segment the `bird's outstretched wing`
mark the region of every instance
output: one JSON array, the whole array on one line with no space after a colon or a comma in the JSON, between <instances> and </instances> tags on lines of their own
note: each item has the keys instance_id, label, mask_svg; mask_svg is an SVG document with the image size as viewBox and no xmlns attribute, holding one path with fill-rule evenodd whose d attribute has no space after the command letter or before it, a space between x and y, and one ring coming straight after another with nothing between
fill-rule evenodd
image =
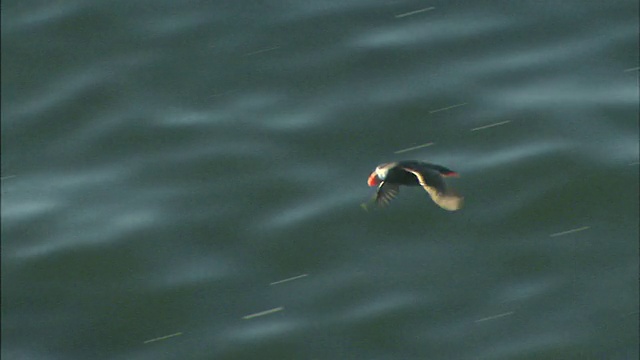
<instances>
[{"instance_id":1,"label":"bird's outstretched wing","mask_svg":"<svg viewBox=\"0 0 640 360\"><path fill-rule=\"evenodd\" d=\"M419 183L437 205L446 210L453 211L460 209L463 205L463 198L452 190L447 187L441 175L436 171L432 170L425 172L425 175L413 169L407 167L403 167L404 170L415 175Z\"/></svg>"},{"instance_id":2,"label":"bird's outstretched wing","mask_svg":"<svg viewBox=\"0 0 640 360\"><path fill-rule=\"evenodd\" d=\"M390 201L396 197L399 192L399 186L394 184L390 184L384 181L382 181L378 187L375 195L375 199L377 206L382 207L388 205Z\"/></svg>"}]
</instances>

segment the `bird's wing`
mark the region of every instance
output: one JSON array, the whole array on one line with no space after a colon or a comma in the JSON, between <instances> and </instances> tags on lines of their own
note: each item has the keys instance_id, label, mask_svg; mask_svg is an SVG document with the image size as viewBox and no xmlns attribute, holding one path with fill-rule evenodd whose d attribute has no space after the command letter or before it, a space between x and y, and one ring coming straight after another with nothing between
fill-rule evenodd
<instances>
[{"instance_id":1,"label":"bird's wing","mask_svg":"<svg viewBox=\"0 0 640 360\"><path fill-rule=\"evenodd\" d=\"M396 197L399 192L399 186L395 184L391 184L384 181L382 181L378 187L375 197L376 204L381 207L388 205L390 201Z\"/></svg>"},{"instance_id":2,"label":"bird's wing","mask_svg":"<svg viewBox=\"0 0 640 360\"><path fill-rule=\"evenodd\" d=\"M460 209L463 205L463 198L447 187L440 174L436 171L430 170L425 172L425 176L418 171L407 167L403 167L404 170L413 174L417 178L419 183L437 205L446 210L453 211Z\"/></svg>"}]
</instances>

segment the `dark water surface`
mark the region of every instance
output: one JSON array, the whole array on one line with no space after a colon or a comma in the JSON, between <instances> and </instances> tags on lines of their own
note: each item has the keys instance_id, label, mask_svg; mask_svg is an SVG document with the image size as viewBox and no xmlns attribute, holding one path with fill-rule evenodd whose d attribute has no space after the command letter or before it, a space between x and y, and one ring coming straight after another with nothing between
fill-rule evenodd
<instances>
[{"instance_id":1,"label":"dark water surface","mask_svg":"<svg viewBox=\"0 0 640 360\"><path fill-rule=\"evenodd\" d=\"M2 19L2 359L638 359L639 128L638 123L638 1L126 1L3 1ZM371 195L365 179L377 164L398 159L422 159L445 165L462 174L450 182L466 197L466 207L455 214L438 209L421 189L403 189L397 201L382 211L364 211L359 205Z\"/></svg>"}]
</instances>

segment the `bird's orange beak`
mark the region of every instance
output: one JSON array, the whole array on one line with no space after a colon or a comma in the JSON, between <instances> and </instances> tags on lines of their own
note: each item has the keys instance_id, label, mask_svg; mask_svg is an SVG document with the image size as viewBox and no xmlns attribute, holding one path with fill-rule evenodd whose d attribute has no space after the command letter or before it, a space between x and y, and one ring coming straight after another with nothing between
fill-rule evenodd
<instances>
[{"instance_id":1,"label":"bird's orange beak","mask_svg":"<svg viewBox=\"0 0 640 360\"><path fill-rule=\"evenodd\" d=\"M375 171L369 176L367 183L368 183L368 186L372 187L377 186L380 182L380 181Z\"/></svg>"}]
</instances>

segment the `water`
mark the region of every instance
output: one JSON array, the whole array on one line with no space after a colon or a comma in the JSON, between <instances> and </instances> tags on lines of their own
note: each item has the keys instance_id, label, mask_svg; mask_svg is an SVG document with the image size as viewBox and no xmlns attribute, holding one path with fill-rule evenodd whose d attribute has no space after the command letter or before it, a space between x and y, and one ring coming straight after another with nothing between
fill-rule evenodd
<instances>
[{"instance_id":1,"label":"water","mask_svg":"<svg viewBox=\"0 0 640 360\"><path fill-rule=\"evenodd\" d=\"M638 359L638 168L638 2L629 1L419 2L415 1L233 2L114 1L4 2L2 21L2 357L14 359ZM404 189L388 209L365 212L359 205L373 193L364 181L377 164L398 159L421 159L444 165L462 174L450 184L465 196L466 207L455 214L438 209L421 189Z\"/></svg>"}]
</instances>

